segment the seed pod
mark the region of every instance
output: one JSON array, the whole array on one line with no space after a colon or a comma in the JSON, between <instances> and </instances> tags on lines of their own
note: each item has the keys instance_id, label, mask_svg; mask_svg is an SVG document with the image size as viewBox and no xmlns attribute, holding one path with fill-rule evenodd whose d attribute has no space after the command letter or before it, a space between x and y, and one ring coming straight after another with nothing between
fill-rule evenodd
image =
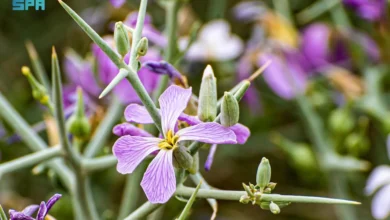
<instances>
[{"instance_id":1,"label":"seed pod","mask_svg":"<svg viewBox=\"0 0 390 220\"><path fill-rule=\"evenodd\" d=\"M76 109L72 116L68 119L67 124L67 128L69 132L70 133L76 137L76 138L83 139L87 138L90 134L91 130L91 126L88 119L85 115L84 110L84 105L82 91L79 87L78 89L78 97Z\"/></svg>"},{"instance_id":2,"label":"seed pod","mask_svg":"<svg viewBox=\"0 0 390 220\"><path fill-rule=\"evenodd\" d=\"M262 189L263 189L270 183L271 177L271 167L268 159L264 157L263 157L259 166L257 170L257 175L256 180L257 186L258 186Z\"/></svg>"},{"instance_id":3,"label":"seed pod","mask_svg":"<svg viewBox=\"0 0 390 220\"><path fill-rule=\"evenodd\" d=\"M117 22L115 25L114 38L116 46L116 48L118 52L122 57L122 58L129 52L130 48L130 41L128 33L122 22Z\"/></svg>"},{"instance_id":4,"label":"seed pod","mask_svg":"<svg viewBox=\"0 0 390 220\"><path fill-rule=\"evenodd\" d=\"M273 214L279 214L280 212L280 208L276 203L272 202L271 202L269 206L270 210Z\"/></svg>"},{"instance_id":5,"label":"seed pod","mask_svg":"<svg viewBox=\"0 0 390 220\"><path fill-rule=\"evenodd\" d=\"M202 80L199 94L198 115L199 119L206 122L207 121L213 121L215 118L217 114L217 89L216 78L212 68L209 64L204 71Z\"/></svg>"},{"instance_id":6,"label":"seed pod","mask_svg":"<svg viewBox=\"0 0 390 220\"><path fill-rule=\"evenodd\" d=\"M230 127L238 123L239 119L239 107L238 102L234 96L229 92L225 92L222 103L221 108L221 124L226 127Z\"/></svg>"},{"instance_id":7,"label":"seed pod","mask_svg":"<svg viewBox=\"0 0 390 220\"><path fill-rule=\"evenodd\" d=\"M173 155L179 167L180 167L187 170L192 168L193 162L193 158L186 147L182 146L180 146L174 150Z\"/></svg>"},{"instance_id":8,"label":"seed pod","mask_svg":"<svg viewBox=\"0 0 390 220\"><path fill-rule=\"evenodd\" d=\"M145 37L144 37L138 42L137 49L137 55L140 56L145 56L148 50L148 39Z\"/></svg>"}]
</instances>

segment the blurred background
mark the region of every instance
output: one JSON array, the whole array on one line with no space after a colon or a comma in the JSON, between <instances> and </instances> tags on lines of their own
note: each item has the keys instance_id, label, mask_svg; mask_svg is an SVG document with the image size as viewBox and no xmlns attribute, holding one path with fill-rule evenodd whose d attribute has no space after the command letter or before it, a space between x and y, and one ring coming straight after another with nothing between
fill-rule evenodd
<instances>
[{"instance_id":1,"label":"blurred background","mask_svg":"<svg viewBox=\"0 0 390 220\"><path fill-rule=\"evenodd\" d=\"M274 193L294 195L305 195L344 198L363 202L360 206L353 207L313 204L293 204L283 209L279 216L258 207L229 201L219 201L218 219L375 219L386 219L390 206L390 195L380 188L390 183L390 179L374 180L390 174L382 171L375 177L368 191L367 180L374 169L390 163L386 145L387 135L390 131L389 96L389 58L390 40L386 0L278 0L270 1L208 0L187 0L182 2L178 17L178 42L185 45L186 37L192 34L191 28L195 21L202 25L193 44L198 50L190 48L186 56L175 63L175 67L188 79L188 84L194 88L194 93L198 94L202 74L206 64L211 64L218 79L218 92L220 96L241 80L247 78L268 60L273 62L261 76L252 81L251 89L241 104L240 122L250 128L251 136L245 145L219 146L211 170L205 171L203 166L209 151L205 148L200 155L201 172L209 184L219 189L242 190L242 183L255 182L256 171L262 156L270 160L272 168L272 181L278 183ZM44 108L32 97L31 88L20 70L23 65L32 66L25 46L27 41L31 41L40 57L47 72L50 72L51 47L55 45L62 64L70 47L82 57L91 56L92 43L90 39L55 0L46 0L46 11L12 11L12 0L0 1L0 91L23 117L47 140L51 133L46 131L49 121L43 114ZM33 173L30 168L0 177L0 203L7 209L21 210L28 205L47 200L54 192L62 193L63 197L50 213L58 220L73 219L69 196L55 175L48 170ZM65 1L102 36L111 35L114 22L123 20L138 8L139 0L129 0L119 7L115 7L107 0L91 0L77 1L69 0ZM126 178L113 167L106 171L95 173L92 178L94 197L103 219L116 219ZM19 140L7 123L2 123L0 150L0 163L31 153L25 144ZM149 0L148 12L152 19L151 25L158 35L166 36L164 1ZM209 219L212 211L206 200L198 200L189 219ZM159 219L173 219L186 204L172 198ZM327 158L317 146L318 135L325 140L325 147L339 157ZM117 138L113 135L101 155L110 153L112 144ZM103 101L97 101L100 114L104 115L108 105ZM151 46L164 55L164 46L152 41ZM74 84L65 69L65 83ZM377 188L379 196L374 204L372 194ZM139 204L146 200L142 192Z\"/></svg>"}]
</instances>

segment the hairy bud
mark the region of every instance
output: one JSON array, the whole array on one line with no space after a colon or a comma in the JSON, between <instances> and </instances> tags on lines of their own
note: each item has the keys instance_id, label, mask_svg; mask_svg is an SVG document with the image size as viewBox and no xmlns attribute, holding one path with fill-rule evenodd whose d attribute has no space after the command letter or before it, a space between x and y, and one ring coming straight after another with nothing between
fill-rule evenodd
<instances>
[{"instance_id":1,"label":"hairy bud","mask_svg":"<svg viewBox=\"0 0 390 220\"><path fill-rule=\"evenodd\" d=\"M78 96L77 104L75 112L71 115L67 122L67 128L69 132L77 138L82 139L87 138L90 134L91 130L91 126L88 119L85 115L84 110L84 105L82 91L79 87L77 92Z\"/></svg>"},{"instance_id":2,"label":"hairy bud","mask_svg":"<svg viewBox=\"0 0 390 220\"><path fill-rule=\"evenodd\" d=\"M237 99L229 92L225 92L222 103L221 108L221 124L226 127L230 127L238 123L239 119L239 107Z\"/></svg>"},{"instance_id":3,"label":"hairy bud","mask_svg":"<svg viewBox=\"0 0 390 220\"><path fill-rule=\"evenodd\" d=\"M268 159L264 157L263 157L259 166L257 170L256 182L258 187L259 186L262 190L263 189L270 183L271 177L271 167Z\"/></svg>"},{"instance_id":4,"label":"hairy bud","mask_svg":"<svg viewBox=\"0 0 390 220\"><path fill-rule=\"evenodd\" d=\"M193 163L193 158L186 147L182 146L180 146L174 150L173 155L178 166L187 170L192 168Z\"/></svg>"},{"instance_id":5,"label":"hairy bud","mask_svg":"<svg viewBox=\"0 0 390 220\"><path fill-rule=\"evenodd\" d=\"M276 203L272 202L271 202L269 206L270 210L273 214L279 214L280 212L280 208Z\"/></svg>"},{"instance_id":6,"label":"hairy bud","mask_svg":"<svg viewBox=\"0 0 390 220\"><path fill-rule=\"evenodd\" d=\"M137 55L140 56L145 56L148 50L148 39L145 37L143 37L139 42L137 46Z\"/></svg>"},{"instance_id":7,"label":"hairy bud","mask_svg":"<svg viewBox=\"0 0 390 220\"><path fill-rule=\"evenodd\" d=\"M114 38L116 46L116 48L119 54L123 57L129 52L130 48L130 41L128 33L122 22L117 22L115 25Z\"/></svg>"},{"instance_id":8,"label":"hairy bud","mask_svg":"<svg viewBox=\"0 0 390 220\"><path fill-rule=\"evenodd\" d=\"M215 118L217 114L217 89L216 78L212 68L209 64L204 71L202 80L199 94L198 115L199 119L203 121L213 121Z\"/></svg>"}]
</instances>

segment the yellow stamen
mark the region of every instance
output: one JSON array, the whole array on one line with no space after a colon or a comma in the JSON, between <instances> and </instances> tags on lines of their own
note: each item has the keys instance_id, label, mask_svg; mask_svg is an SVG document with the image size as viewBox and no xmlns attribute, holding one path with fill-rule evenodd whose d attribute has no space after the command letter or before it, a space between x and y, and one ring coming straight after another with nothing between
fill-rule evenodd
<instances>
[{"instance_id":1,"label":"yellow stamen","mask_svg":"<svg viewBox=\"0 0 390 220\"><path fill-rule=\"evenodd\" d=\"M166 135L166 139L162 141L158 144L159 148L162 149L169 150L174 149L178 146L176 144L179 137L178 136L174 136L172 130L169 130Z\"/></svg>"}]
</instances>

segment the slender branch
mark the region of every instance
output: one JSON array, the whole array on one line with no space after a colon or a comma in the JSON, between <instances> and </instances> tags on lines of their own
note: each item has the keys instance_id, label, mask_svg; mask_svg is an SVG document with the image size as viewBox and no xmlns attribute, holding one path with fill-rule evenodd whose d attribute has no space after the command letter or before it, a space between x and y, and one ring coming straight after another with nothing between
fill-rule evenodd
<instances>
[{"instance_id":1,"label":"slender branch","mask_svg":"<svg viewBox=\"0 0 390 220\"><path fill-rule=\"evenodd\" d=\"M361 203L353 201L338 199L326 198L322 197L302 196L289 195L269 194L262 194L261 201L276 202L285 202L306 203L310 203L333 204L339 204L358 205ZM244 191L217 190L212 189L206 190L208 189L200 189L197 194L197 198L212 198L222 200L232 200L239 201L242 196L248 194ZM185 197L189 197L195 192L195 188L190 187L182 186L176 190L175 194L181 196Z\"/></svg>"},{"instance_id":2,"label":"slender branch","mask_svg":"<svg viewBox=\"0 0 390 220\"><path fill-rule=\"evenodd\" d=\"M127 175L126 182L119 211L118 220L122 220L136 209L138 199L140 195L140 183L144 173L148 164L145 160L142 164L138 166L134 173Z\"/></svg>"},{"instance_id":3,"label":"slender branch","mask_svg":"<svg viewBox=\"0 0 390 220\"><path fill-rule=\"evenodd\" d=\"M177 29L178 15L178 11L180 7L180 3L179 0L174 0L170 1L167 1L166 4L166 21L165 21L167 29L168 37L168 43L167 47L165 51L164 59L169 63L172 63L175 56L175 53L177 49ZM169 76L165 75L163 75L160 81L158 86L153 95L155 103L158 104L157 100L166 88L169 82Z\"/></svg>"},{"instance_id":4,"label":"slender branch","mask_svg":"<svg viewBox=\"0 0 390 220\"><path fill-rule=\"evenodd\" d=\"M114 124L119 119L122 114L123 110L122 105L118 99L114 98L111 103L109 108L104 118L100 123L99 126L95 132L93 137L86 147L84 154L85 157L90 158L94 157L101 149L104 145L112 132L111 131Z\"/></svg>"},{"instance_id":5,"label":"slender branch","mask_svg":"<svg viewBox=\"0 0 390 220\"><path fill-rule=\"evenodd\" d=\"M62 155L62 151L60 147L59 146L55 147L46 149L15 159L11 161L0 164L0 175L1 175L13 172L22 169L30 167L40 163Z\"/></svg>"},{"instance_id":6,"label":"slender branch","mask_svg":"<svg viewBox=\"0 0 390 220\"><path fill-rule=\"evenodd\" d=\"M212 188L205 180L202 175L199 172L193 175L190 175L190 177L194 182L196 184L202 183L200 187L202 188L200 189L212 189ZM213 214L212 215L211 220L213 220L216 218L218 210L218 203L216 199L207 199L208 202L213 210Z\"/></svg>"},{"instance_id":7,"label":"slender branch","mask_svg":"<svg viewBox=\"0 0 390 220\"><path fill-rule=\"evenodd\" d=\"M153 204L149 202L147 202L145 203L135 211L125 218L124 220L130 220L141 219L146 216L150 214L154 211L158 209L163 204Z\"/></svg>"},{"instance_id":8,"label":"slender branch","mask_svg":"<svg viewBox=\"0 0 390 220\"><path fill-rule=\"evenodd\" d=\"M21 138L25 143L31 150L36 151L42 150L48 148L48 147L45 143L29 126L26 121L22 118L0 92L0 110L1 108L0 114L1 118L9 124ZM72 189L72 183L74 179L74 176L61 160L55 160L49 162L49 167L53 168L59 176L64 184L68 189Z\"/></svg>"},{"instance_id":9,"label":"slender branch","mask_svg":"<svg viewBox=\"0 0 390 220\"><path fill-rule=\"evenodd\" d=\"M320 0L322 1L317 1L297 14L297 20L298 20L300 24L305 24L313 20L319 16L323 15L323 14L332 9L339 4L340 4L341 0Z\"/></svg>"},{"instance_id":10,"label":"slender branch","mask_svg":"<svg viewBox=\"0 0 390 220\"><path fill-rule=\"evenodd\" d=\"M130 73L127 77L137 94L140 99L151 116L156 126L161 133L161 122L160 115L157 109L145 88L139 78L136 72L138 69L138 61L134 59L136 54L132 53L129 67L119 56L116 52L112 50L108 44L76 13L66 4L61 0L58 1L66 11L87 34L106 54L116 65L120 69L122 68L127 70ZM135 51L135 48L141 37L144 20L144 18L146 11L147 0L142 0L139 12L139 16L137 22L137 26L134 32L133 37L133 42L131 51Z\"/></svg>"},{"instance_id":11,"label":"slender branch","mask_svg":"<svg viewBox=\"0 0 390 220\"><path fill-rule=\"evenodd\" d=\"M108 155L110 156L105 156L92 159L86 158L82 160L82 166L84 171L88 173L93 172L99 171L107 169L111 167L114 167L117 163L117 158L113 155Z\"/></svg>"}]
</instances>

